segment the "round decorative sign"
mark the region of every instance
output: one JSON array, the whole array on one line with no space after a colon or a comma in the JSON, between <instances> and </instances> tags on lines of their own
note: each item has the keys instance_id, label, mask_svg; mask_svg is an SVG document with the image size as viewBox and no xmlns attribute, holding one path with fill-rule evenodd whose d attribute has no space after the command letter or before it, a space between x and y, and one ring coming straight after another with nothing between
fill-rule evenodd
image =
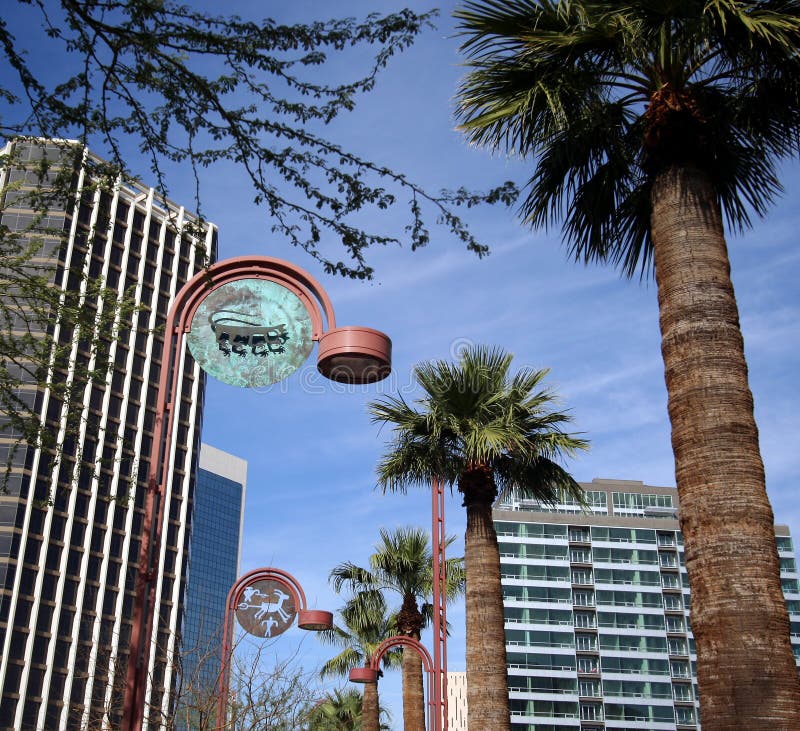
<instances>
[{"instance_id":1,"label":"round decorative sign","mask_svg":"<svg viewBox=\"0 0 800 731\"><path fill-rule=\"evenodd\" d=\"M283 633L293 624L297 611L294 597L285 584L271 579L260 579L247 584L239 596L239 602L236 609L236 618L243 629L250 634L260 637L274 637Z\"/></svg>"},{"instance_id":2,"label":"round decorative sign","mask_svg":"<svg viewBox=\"0 0 800 731\"><path fill-rule=\"evenodd\" d=\"M303 302L295 293L278 283L263 279L250 278L229 282L210 292L201 302L194 314L187 340L189 350L202 369L222 382L241 387L251 388L273 384L289 376L303 364L313 348L311 318Z\"/></svg>"}]
</instances>

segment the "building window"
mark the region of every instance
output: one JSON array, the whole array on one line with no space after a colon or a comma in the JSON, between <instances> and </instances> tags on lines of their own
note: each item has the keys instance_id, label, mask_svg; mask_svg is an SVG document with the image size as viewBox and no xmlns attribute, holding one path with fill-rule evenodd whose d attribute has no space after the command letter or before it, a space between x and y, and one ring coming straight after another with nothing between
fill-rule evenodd
<instances>
[{"instance_id":1,"label":"building window","mask_svg":"<svg viewBox=\"0 0 800 731\"><path fill-rule=\"evenodd\" d=\"M692 697L691 686L688 684L679 684L677 683L673 685L673 696L675 701L692 701Z\"/></svg>"},{"instance_id":2,"label":"building window","mask_svg":"<svg viewBox=\"0 0 800 731\"><path fill-rule=\"evenodd\" d=\"M668 616L666 618L666 626L667 632L684 632L684 623L682 617Z\"/></svg>"},{"instance_id":3,"label":"building window","mask_svg":"<svg viewBox=\"0 0 800 731\"><path fill-rule=\"evenodd\" d=\"M574 563L591 563L592 559L591 549L570 549L570 561Z\"/></svg>"},{"instance_id":4,"label":"building window","mask_svg":"<svg viewBox=\"0 0 800 731\"><path fill-rule=\"evenodd\" d=\"M579 695L585 697L600 697L600 685L598 681L592 680L581 680L579 684Z\"/></svg>"},{"instance_id":5,"label":"building window","mask_svg":"<svg viewBox=\"0 0 800 731\"><path fill-rule=\"evenodd\" d=\"M678 561L677 556L673 553L659 553L659 563L661 567L672 568L678 568Z\"/></svg>"},{"instance_id":6,"label":"building window","mask_svg":"<svg viewBox=\"0 0 800 731\"><path fill-rule=\"evenodd\" d=\"M599 673L599 668L598 659L595 657L582 657L577 657L577 671L580 673Z\"/></svg>"},{"instance_id":7,"label":"building window","mask_svg":"<svg viewBox=\"0 0 800 731\"><path fill-rule=\"evenodd\" d=\"M688 654L687 649L686 642L681 639L668 639L668 646L669 654L674 655L684 655Z\"/></svg>"},{"instance_id":8,"label":"building window","mask_svg":"<svg viewBox=\"0 0 800 731\"><path fill-rule=\"evenodd\" d=\"M673 661L670 663L671 673L672 677L679 678L690 678L688 662L682 661Z\"/></svg>"},{"instance_id":9,"label":"building window","mask_svg":"<svg viewBox=\"0 0 800 731\"><path fill-rule=\"evenodd\" d=\"M596 636L589 634L576 634L575 639L576 649L579 651L595 651L597 647L597 641Z\"/></svg>"},{"instance_id":10,"label":"building window","mask_svg":"<svg viewBox=\"0 0 800 731\"><path fill-rule=\"evenodd\" d=\"M619 510L642 510L649 507L666 508L673 508L672 496L667 494L655 494L627 493L613 492L612 497L613 505L616 513Z\"/></svg>"},{"instance_id":11,"label":"building window","mask_svg":"<svg viewBox=\"0 0 800 731\"><path fill-rule=\"evenodd\" d=\"M575 612L574 617L574 626L580 628L592 628L596 627L596 619L594 614L589 612Z\"/></svg>"},{"instance_id":12,"label":"building window","mask_svg":"<svg viewBox=\"0 0 800 731\"><path fill-rule=\"evenodd\" d=\"M575 590L573 593L573 603L577 606L592 607L595 605L594 598L594 594L592 591L580 590Z\"/></svg>"},{"instance_id":13,"label":"building window","mask_svg":"<svg viewBox=\"0 0 800 731\"><path fill-rule=\"evenodd\" d=\"M590 542L590 533L588 527L571 527L569 530L569 542L579 542L586 543Z\"/></svg>"},{"instance_id":14,"label":"building window","mask_svg":"<svg viewBox=\"0 0 800 731\"><path fill-rule=\"evenodd\" d=\"M694 713L693 709L689 708L680 707L676 707L675 710L676 722L679 724L694 724Z\"/></svg>"},{"instance_id":15,"label":"building window","mask_svg":"<svg viewBox=\"0 0 800 731\"><path fill-rule=\"evenodd\" d=\"M680 588L680 582L679 577L677 573L661 573L661 585L665 588L676 589Z\"/></svg>"},{"instance_id":16,"label":"building window","mask_svg":"<svg viewBox=\"0 0 800 731\"><path fill-rule=\"evenodd\" d=\"M601 704L581 704L580 709L580 716L581 720L602 720L603 716Z\"/></svg>"},{"instance_id":17,"label":"building window","mask_svg":"<svg viewBox=\"0 0 800 731\"><path fill-rule=\"evenodd\" d=\"M586 585L592 583L592 571L588 569L572 569L572 583ZM588 607L592 605L584 605Z\"/></svg>"}]
</instances>

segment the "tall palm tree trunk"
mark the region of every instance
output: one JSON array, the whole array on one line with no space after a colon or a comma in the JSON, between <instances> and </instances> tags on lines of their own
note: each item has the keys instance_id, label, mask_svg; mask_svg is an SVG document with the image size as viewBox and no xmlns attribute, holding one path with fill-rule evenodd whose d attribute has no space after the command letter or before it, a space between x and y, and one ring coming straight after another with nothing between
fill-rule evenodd
<instances>
[{"instance_id":1,"label":"tall palm tree trunk","mask_svg":"<svg viewBox=\"0 0 800 731\"><path fill-rule=\"evenodd\" d=\"M402 653L402 686L404 731L425 731L425 702L423 685L422 662L417 652L406 647ZM397 617L398 630L400 634L405 635L419 641L424 620L417 603L416 595L406 593L403 597L402 605Z\"/></svg>"},{"instance_id":2,"label":"tall palm tree trunk","mask_svg":"<svg viewBox=\"0 0 800 731\"><path fill-rule=\"evenodd\" d=\"M362 706L362 716L361 727L362 731L379 731L379 709L378 686L377 682L373 683L364 683Z\"/></svg>"},{"instance_id":3,"label":"tall palm tree trunk","mask_svg":"<svg viewBox=\"0 0 800 731\"><path fill-rule=\"evenodd\" d=\"M404 648L402 659L402 686L404 731L425 731L425 704L424 697L422 663L416 652L408 648Z\"/></svg>"},{"instance_id":4,"label":"tall palm tree trunk","mask_svg":"<svg viewBox=\"0 0 800 731\"><path fill-rule=\"evenodd\" d=\"M686 563L691 589L691 626L697 645L701 719L704 731L800 729L800 683L790 643L789 621L781 589L771 507L768 501L739 322L719 206L707 176L691 166L673 166L657 176L653 186L651 222L662 337L662 346Z\"/></svg>"},{"instance_id":5,"label":"tall palm tree trunk","mask_svg":"<svg viewBox=\"0 0 800 731\"><path fill-rule=\"evenodd\" d=\"M470 485L474 480L462 479L460 483L467 512L467 524L465 538L466 596L466 645L467 715L469 728L496 731L510 731L510 715L508 691L502 592L499 549L492 519L493 480L489 491L486 485Z\"/></svg>"}]
</instances>

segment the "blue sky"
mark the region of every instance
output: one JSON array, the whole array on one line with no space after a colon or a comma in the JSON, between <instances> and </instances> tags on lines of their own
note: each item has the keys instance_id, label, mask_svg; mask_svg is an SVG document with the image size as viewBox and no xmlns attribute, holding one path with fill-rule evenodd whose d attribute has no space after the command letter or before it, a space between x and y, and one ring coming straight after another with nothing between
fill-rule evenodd
<instances>
[{"instance_id":1,"label":"blue sky","mask_svg":"<svg viewBox=\"0 0 800 731\"><path fill-rule=\"evenodd\" d=\"M271 234L266 213L256 208L245 177L230 164L205 171L202 182L206 217L219 226L220 258L258 253L290 259L320 279L333 301L339 325L367 325L388 332L394 343L394 372L389 379L371 387L346 388L326 381L315 372L315 352L302 370L283 383L254 393L209 380L203 440L249 461L249 478L241 571L272 565L294 573L316 607L334 609L340 602L327 585L327 573L339 561L365 562L382 526L430 525L430 493L422 489L405 495L382 495L374 490L374 469L388 436L371 423L365 406L377 396L401 392L413 399L410 374L414 363L433 358L451 358L467 343L498 345L514 352L516 367L551 368L547 382L574 417L574 428L591 441L591 451L565 466L582 482L598 477L640 480L652 485L674 485L654 282L624 281L612 268L586 267L568 260L557 231L531 233L509 211L475 208L464 215L480 239L492 246L492 255L480 261L442 229L434 229L428 248L412 253L408 247L375 250L369 258L377 273L372 283L327 277L313 261ZM784 167L785 195L745 237L729 236L733 278L738 298L770 496L777 522L789 524L796 541L800 540L800 509L794 496L800 469L800 325L799 169L795 162ZM455 3L445 2L436 30L427 31L413 48L394 60L375 90L327 131L335 140L406 174L433 190L464 185L485 189L509 178L523 184L533 163L503 159L468 147L454 128L451 103L461 70L450 15ZM346 0L338 3L226 3L225 10L256 18L267 12L283 22L394 10L400 5ZM463 606L451 607L450 669L463 670ZM447 528L463 546L464 513L457 495L447 498ZM176 169L168 179L172 199L182 202L192 200L191 180ZM389 675L381 681L382 694L394 709L396 728L401 722L397 680ZM302 638L302 653L312 662L328 653L312 637ZM391 212L367 223L401 232L404 221ZM276 654L298 642L302 633L295 629L274 644ZM346 64L335 60L319 72L347 71ZM426 3L410 2L415 10L428 9Z\"/></svg>"},{"instance_id":2,"label":"blue sky","mask_svg":"<svg viewBox=\"0 0 800 731\"><path fill-rule=\"evenodd\" d=\"M291 259L319 277L333 300L339 324L361 324L385 330L394 340L394 373L386 382L369 388L343 389L314 376L312 355L305 374L256 396L216 383L209 384L204 438L249 460L249 480L242 569L271 564L294 572L320 606L338 606L325 581L331 565L342 560L365 562L381 527L430 524L429 491L387 496L374 491L374 469L387 437L370 423L365 404L380 394L401 392L412 397L410 373L414 363L431 358L450 358L466 343L498 344L514 353L516 365L552 369L547 381L574 417L574 428L591 440L591 451L566 466L582 482L597 477L641 480L650 485L674 485L654 283L624 280L612 269L569 262L556 231L531 233L506 210L471 210L467 219L493 253L479 261L440 229L427 249L412 253L408 248L374 251L375 282L363 283L331 278L266 232L262 214L247 206L235 172L207 195L207 215L220 226L220 256L259 252ZM778 522L787 523L800 541L800 511L794 496L799 470L800 336L798 169L796 163L785 168L786 195L744 238L729 237L733 276L740 308L770 496ZM461 70L449 15L454 4L445 3L437 30L427 32L415 47L395 60L376 91L331 130L338 138L389 165L399 167L434 189L464 185L486 188L509 178L523 184L531 165L468 148L454 127L451 102ZM448 610L454 631L449 644L450 669L463 669L463 607ZM464 512L457 495L447 499L447 528L463 546ZM398 684L387 674L380 686L400 723ZM375 5L336 3L337 15L357 14ZM251 411L252 398L267 418L257 424L238 416ZM293 7L304 13L324 12L319 2Z\"/></svg>"}]
</instances>

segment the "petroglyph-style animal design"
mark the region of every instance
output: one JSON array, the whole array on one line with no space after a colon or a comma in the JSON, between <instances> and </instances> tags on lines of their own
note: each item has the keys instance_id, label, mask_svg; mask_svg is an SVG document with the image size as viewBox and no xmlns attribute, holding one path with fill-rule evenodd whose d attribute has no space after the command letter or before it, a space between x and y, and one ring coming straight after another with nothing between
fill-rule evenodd
<instances>
[{"instance_id":1,"label":"petroglyph-style animal design","mask_svg":"<svg viewBox=\"0 0 800 731\"><path fill-rule=\"evenodd\" d=\"M273 325L258 324L256 315L221 309L209 314L208 320L212 330L216 336L219 348L227 358L233 353L241 357L246 357L248 346L253 355L264 357L270 354L278 354L286 352L284 345L289 338L285 323Z\"/></svg>"}]
</instances>

